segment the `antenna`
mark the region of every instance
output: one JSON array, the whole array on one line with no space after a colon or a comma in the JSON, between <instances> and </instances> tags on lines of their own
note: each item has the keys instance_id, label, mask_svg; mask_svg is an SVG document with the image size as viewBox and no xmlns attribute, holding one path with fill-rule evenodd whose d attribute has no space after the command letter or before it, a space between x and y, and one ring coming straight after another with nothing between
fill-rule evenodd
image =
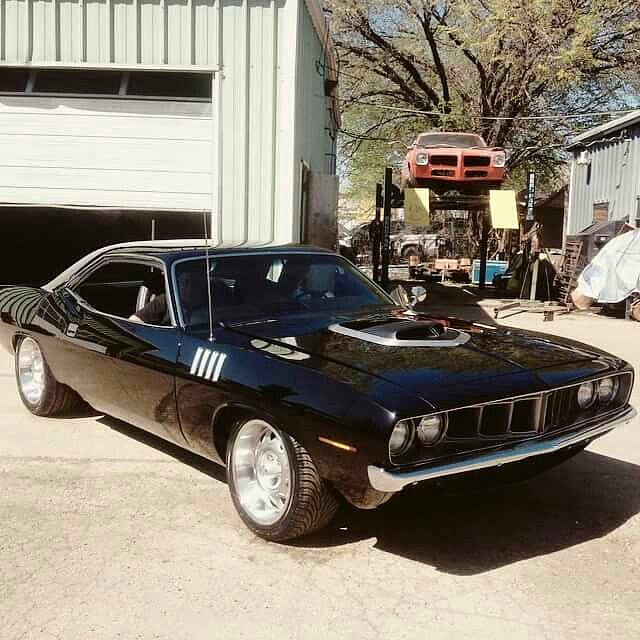
<instances>
[{"instance_id":1,"label":"antenna","mask_svg":"<svg viewBox=\"0 0 640 640\"><path fill-rule=\"evenodd\" d=\"M207 210L203 210L203 222L204 230L205 248L206 270L206 285L208 297L209 325L210 332L209 333L209 341L214 343L213 332L213 309L210 278L210 262L209 247L208 228L210 228L207 223Z\"/></svg>"}]
</instances>

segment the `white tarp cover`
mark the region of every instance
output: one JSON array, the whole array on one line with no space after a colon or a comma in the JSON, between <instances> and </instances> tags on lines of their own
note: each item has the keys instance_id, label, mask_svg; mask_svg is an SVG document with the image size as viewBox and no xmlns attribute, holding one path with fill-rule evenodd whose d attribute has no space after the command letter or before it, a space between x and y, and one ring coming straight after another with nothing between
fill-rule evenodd
<instances>
[{"instance_id":1,"label":"white tarp cover","mask_svg":"<svg viewBox=\"0 0 640 640\"><path fill-rule=\"evenodd\" d=\"M626 299L632 294L640 291L640 228L625 233L609 241L583 271L578 280L577 289L578 293L603 303L616 303Z\"/></svg>"}]
</instances>

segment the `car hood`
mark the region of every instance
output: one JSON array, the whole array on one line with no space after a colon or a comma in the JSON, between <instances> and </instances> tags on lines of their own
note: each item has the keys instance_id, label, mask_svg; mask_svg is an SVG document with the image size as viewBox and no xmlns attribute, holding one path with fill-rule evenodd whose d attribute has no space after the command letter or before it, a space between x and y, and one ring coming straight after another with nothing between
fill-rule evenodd
<instances>
[{"instance_id":1,"label":"car hood","mask_svg":"<svg viewBox=\"0 0 640 640\"><path fill-rule=\"evenodd\" d=\"M339 319L315 318L289 319L229 327L253 339L279 345L287 349L334 361L393 383L429 401L434 401L434 389L446 387L483 388L486 396L488 381L493 380L495 392L517 394L537 391L604 370L610 366L601 353L586 346L542 335L421 315L409 316L398 311L355 318ZM393 333L393 340L389 341L389 326Z\"/></svg>"}]
</instances>

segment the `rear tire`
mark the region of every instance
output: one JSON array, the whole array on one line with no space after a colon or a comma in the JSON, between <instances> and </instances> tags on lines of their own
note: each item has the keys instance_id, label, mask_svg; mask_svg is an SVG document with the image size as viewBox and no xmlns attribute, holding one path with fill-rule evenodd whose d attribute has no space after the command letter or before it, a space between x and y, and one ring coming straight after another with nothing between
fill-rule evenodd
<instances>
[{"instance_id":1,"label":"rear tire","mask_svg":"<svg viewBox=\"0 0 640 640\"><path fill-rule=\"evenodd\" d=\"M15 371L19 395L26 408L36 416L47 417L65 414L79 405L81 401L78 395L67 386L58 382L53 375L36 340L30 337L25 337L20 340L16 347L15 358Z\"/></svg>"},{"instance_id":2,"label":"rear tire","mask_svg":"<svg viewBox=\"0 0 640 640\"><path fill-rule=\"evenodd\" d=\"M258 536L271 541L284 541L307 535L324 527L332 520L338 508L338 503L320 476L309 454L299 443L286 433L257 418L253 418L238 423L231 433L227 449L227 474L230 492L235 507L244 523Z\"/></svg>"}]
</instances>

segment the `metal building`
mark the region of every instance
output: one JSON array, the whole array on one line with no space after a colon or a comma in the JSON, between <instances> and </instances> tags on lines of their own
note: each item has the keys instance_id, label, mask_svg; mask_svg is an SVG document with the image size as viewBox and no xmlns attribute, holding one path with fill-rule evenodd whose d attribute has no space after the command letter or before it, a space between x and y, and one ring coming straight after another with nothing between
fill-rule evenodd
<instances>
[{"instance_id":1,"label":"metal building","mask_svg":"<svg viewBox=\"0 0 640 640\"><path fill-rule=\"evenodd\" d=\"M640 226L640 111L636 111L580 134L568 148L572 154L569 204L565 234L570 235L576 234L596 222L623 220L634 226Z\"/></svg>"},{"instance_id":2,"label":"metal building","mask_svg":"<svg viewBox=\"0 0 640 640\"><path fill-rule=\"evenodd\" d=\"M156 232L163 238L177 221L193 220L192 229L202 229L201 211L212 211L212 234L218 241L279 243L303 241L313 234L312 225L334 213L338 194L335 176L335 140L338 121L335 95L336 63L320 0L33 0L0 0L0 219L24 220L30 211L43 225L50 211L116 211L120 220L137 221L152 213L162 222Z\"/></svg>"}]
</instances>

